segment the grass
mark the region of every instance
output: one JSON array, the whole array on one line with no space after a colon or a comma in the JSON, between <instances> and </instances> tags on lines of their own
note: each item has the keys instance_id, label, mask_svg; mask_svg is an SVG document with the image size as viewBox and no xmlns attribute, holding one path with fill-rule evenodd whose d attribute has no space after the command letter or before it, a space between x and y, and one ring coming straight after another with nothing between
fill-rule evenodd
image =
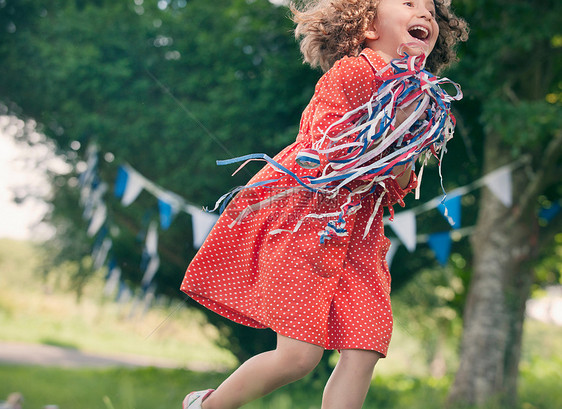
<instances>
[{"instance_id":1,"label":"grass","mask_svg":"<svg viewBox=\"0 0 562 409\"><path fill-rule=\"evenodd\" d=\"M198 373L180 370L164 370L152 368L134 369L121 369L117 368L100 370L88 369L64 369L45 367L29 367L9 366L0 368L0 396L6 396L9 392L18 391L24 395L26 408L41 408L49 404L57 405L61 408L86 409L137 408L135 409L171 408L178 407L185 394L186 385L202 388L206 385L215 384L219 379L218 375L210 373Z\"/></svg>"},{"instance_id":2,"label":"grass","mask_svg":"<svg viewBox=\"0 0 562 409\"><path fill-rule=\"evenodd\" d=\"M28 243L0 239L0 340L39 343L108 354L136 354L172 360L181 368L196 364L212 368L232 368L235 363L230 353L217 347L213 342L216 334L213 328L206 324L201 314L180 304L169 305L162 300L144 315L139 311L135 314L131 303L120 305L102 297L103 276L96 277L87 287L83 299L77 304L74 294L64 291L64 275L53 271L45 279L38 277L39 263L38 250ZM19 391L26 397L24 408L40 408L54 403L62 409L112 409L177 408L187 391L217 386L227 375L224 371L195 372L186 369L128 368L95 369L89 368L71 369L47 367L0 365L0 400L12 392ZM364 408L442 409L453 377L431 378L422 353L423 347L415 340L415 334L407 334L397 325L389 358L380 363ZM526 321L520 382L521 402L517 409L550 409L562 406L562 352L562 329L533 321ZM330 374L314 372L303 380L283 388L261 400L246 405L245 409L309 409L318 408L323 387ZM484 409L496 409L492 404Z\"/></svg>"},{"instance_id":3,"label":"grass","mask_svg":"<svg viewBox=\"0 0 562 409\"><path fill-rule=\"evenodd\" d=\"M149 368L133 369L114 368L110 369L66 369L43 367L0 366L0 396L4 396L13 391L20 391L25 397L25 408L39 408L49 404L57 404L60 408L87 409L136 409L177 408L187 391L216 386L226 375L221 373ZM447 377L439 379L401 375L375 377L364 407L386 409L442 409L451 380ZM549 363L542 361L534 363L521 374L521 404L512 409L549 409L562 407L562 395L559 390L562 381L560 371L562 360L558 359ZM322 390L327 374L312 374L303 380L285 387L260 400L246 405L243 409L319 409ZM481 409L497 409L493 404Z\"/></svg>"},{"instance_id":4,"label":"grass","mask_svg":"<svg viewBox=\"0 0 562 409\"><path fill-rule=\"evenodd\" d=\"M69 347L89 352L109 354L130 354L150 356L174 361L179 366L187 365L220 368L230 367L235 364L235 359L229 352L216 346L213 341L217 336L214 328L206 323L202 314L194 309L188 309L180 302L169 303L161 300L159 304L145 313L140 308L134 309L133 303L119 304L102 297L103 287L103 272L85 288L85 295L78 304L72 292L64 291L63 274L52 271L46 279L37 279L38 263L37 249L28 243L8 240L0 240L0 332L0 341L36 343Z\"/></svg>"}]
</instances>

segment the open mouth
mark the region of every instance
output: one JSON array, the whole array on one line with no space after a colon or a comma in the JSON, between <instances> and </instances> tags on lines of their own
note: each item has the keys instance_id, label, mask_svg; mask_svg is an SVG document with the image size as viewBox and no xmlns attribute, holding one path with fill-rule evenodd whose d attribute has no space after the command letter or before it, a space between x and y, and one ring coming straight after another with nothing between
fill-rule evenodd
<instances>
[{"instance_id":1,"label":"open mouth","mask_svg":"<svg viewBox=\"0 0 562 409\"><path fill-rule=\"evenodd\" d=\"M412 27L411 27L408 31L411 36L419 40L424 41L429 38L430 35L429 30L422 26L417 25Z\"/></svg>"}]
</instances>

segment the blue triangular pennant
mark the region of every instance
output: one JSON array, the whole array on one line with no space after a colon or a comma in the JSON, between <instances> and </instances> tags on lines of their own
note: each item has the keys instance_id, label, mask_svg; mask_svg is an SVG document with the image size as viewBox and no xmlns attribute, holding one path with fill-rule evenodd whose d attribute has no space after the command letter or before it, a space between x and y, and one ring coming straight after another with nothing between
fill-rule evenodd
<instances>
[{"instance_id":1,"label":"blue triangular pennant","mask_svg":"<svg viewBox=\"0 0 562 409\"><path fill-rule=\"evenodd\" d=\"M116 180L114 190L114 194L117 198L121 198L123 195L126 189L128 178L128 173L126 169L122 166L119 166Z\"/></svg>"},{"instance_id":2,"label":"blue triangular pennant","mask_svg":"<svg viewBox=\"0 0 562 409\"><path fill-rule=\"evenodd\" d=\"M437 259L441 265L446 265L450 254L451 244L451 238L449 232L444 232L440 233L435 233L430 235L428 241L429 246L431 247L435 254Z\"/></svg>"},{"instance_id":3,"label":"blue triangular pennant","mask_svg":"<svg viewBox=\"0 0 562 409\"><path fill-rule=\"evenodd\" d=\"M163 230L167 230L170 226L172 222L174 216L174 212L171 204L168 203L162 199L158 198L158 204L160 215L160 225Z\"/></svg>"},{"instance_id":4,"label":"blue triangular pennant","mask_svg":"<svg viewBox=\"0 0 562 409\"><path fill-rule=\"evenodd\" d=\"M544 207L540 210L539 214L539 218L543 219L548 222L550 222L561 210L561 206L559 202L555 202L557 203L553 203L549 208Z\"/></svg>"},{"instance_id":5,"label":"blue triangular pennant","mask_svg":"<svg viewBox=\"0 0 562 409\"><path fill-rule=\"evenodd\" d=\"M441 213L447 220L451 226L455 229L459 229L461 226L461 195L456 195L458 196L453 196L447 199L442 203L438 204L438 209Z\"/></svg>"}]
</instances>

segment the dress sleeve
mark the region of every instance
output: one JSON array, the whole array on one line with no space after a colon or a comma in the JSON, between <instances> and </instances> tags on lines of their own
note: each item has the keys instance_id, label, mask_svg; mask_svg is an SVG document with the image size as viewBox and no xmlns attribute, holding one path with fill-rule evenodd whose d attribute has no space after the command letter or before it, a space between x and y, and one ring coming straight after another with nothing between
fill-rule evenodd
<instances>
[{"instance_id":1,"label":"dress sleeve","mask_svg":"<svg viewBox=\"0 0 562 409\"><path fill-rule=\"evenodd\" d=\"M319 83L316 92L316 104L310 129L313 141L318 141L323 137L326 130L330 128L328 136L333 137L339 134L349 126L345 124L330 127L347 113L367 103L380 84L375 78L375 73L367 61L362 56L353 58L345 58L337 62L331 70L326 73ZM327 137L320 148L323 149L327 148L330 141ZM353 139L353 134L351 136L339 142L340 144ZM320 158L323 165L327 163L327 158ZM332 155L336 157L343 152L336 151Z\"/></svg>"}]
</instances>

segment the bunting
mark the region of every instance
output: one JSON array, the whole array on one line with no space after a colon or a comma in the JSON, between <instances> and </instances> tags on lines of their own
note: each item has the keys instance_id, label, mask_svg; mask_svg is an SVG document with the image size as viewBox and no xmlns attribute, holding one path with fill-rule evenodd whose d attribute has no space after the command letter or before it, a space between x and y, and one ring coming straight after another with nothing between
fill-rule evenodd
<instances>
[{"instance_id":1,"label":"bunting","mask_svg":"<svg viewBox=\"0 0 562 409\"><path fill-rule=\"evenodd\" d=\"M512 193L511 174L513 169L527 162L529 157L523 157L512 163L501 167L468 185L452 190L447 197L438 196L415 208L395 214L393 223L386 216L383 223L390 226L397 238L390 238L391 244L385 260L390 267L399 245L404 245L409 252L415 251L418 243L427 243L434 253L437 261L442 265L446 265L449 257L453 240L451 232L439 232L427 235L417 235L416 216L432 209L436 209L443 215L453 228L456 238L471 234L473 227L461 227L462 196L475 189L485 186L507 207L512 206ZM158 253L158 229L167 230L179 212L188 213L192 219L193 246L199 248L218 219L217 215L209 213L196 206L189 203L179 195L164 189L149 180L129 165L124 163L118 169L114 184L114 194L125 207L133 203L143 190L155 196L158 208L159 222L152 221L146 231L141 270L143 274L141 286L145 300L150 298L147 294L153 287L153 280L160 266L160 259ZM108 210L102 198L108 192L108 185L99 179L97 170L99 150L94 145L88 148L85 171L79 177L80 201L84 208L83 216L88 222L87 234L91 237L99 236L92 254L93 265L97 268L103 266L109 258L112 246L111 237L106 237ZM116 299L122 302L132 299L132 292L121 280L121 271L113 258L109 263L104 294L108 295L117 292ZM541 210L540 217L547 222L561 210L560 203L555 203L548 208Z\"/></svg>"},{"instance_id":2,"label":"bunting","mask_svg":"<svg viewBox=\"0 0 562 409\"><path fill-rule=\"evenodd\" d=\"M128 206L133 203L142 191L144 187L143 181L144 179L140 174L133 169L129 167L127 170L127 175L125 181L125 186L123 190L123 194L121 197L121 202L123 206Z\"/></svg>"},{"instance_id":3,"label":"bunting","mask_svg":"<svg viewBox=\"0 0 562 409\"><path fill-rule=\"evenodd\" d=\"M149 256L153 256L157 254L158 240L158 232L156 223L152 222L149 226L147 232L145 242L145 248Z\"/></svg>"},{"instance_id":4,"label":"bunting","mask_svg":"<svg viewBox=\"0 0 562 409\"><path fill-rule=\"evenodd\" d=\"M445 218L453 228L458 229L461 227L461 195L456 195L446 199L438 205L438 209Z\"/></svg>"},{"instance_id":5,"label":"bunting","mask_svg":"<svg viewBox=\"0 0 562 409\"><path fill-rule=\"evenodd\" d=\"M117 265L115 259L111 258L108 267L108 272L103 293L107 296L116 293L116 300L122 304L134 299L134 303L139 303L141 296L146 309L146 304L153 299L155 289L153 281L160 267L160 258L158 254L158 229L167 230L171 225L178 212L183 211L191 215L194 247L199 248L218 218L216 215L210 214L184 200L181 196L160 187L149 180L129 165L125 164L118 167L113 193L116 197L121 199L122 205L126 207L133 203L142 191L146 191L156 197L159 215L159 223L155 221L150 222L144 236L144 246L141 259L140 269L143 273L141 284L142 294L134 295L130 288L122 282L120 269ZM92 252L93 269L100 269L110 257L112 241L108 234L108 209L103 199L108 190L108 184L100 180L97 170L99 150L93 145L88 148L85 169L81 174L79 179L80 193L80 203L83 207L83 217L88 223L87 234L91 237L96 237Z\"/></svg>"},{"instance_id":6,"label":"bunting","mask_svg":"<svg viewBox=\"0 0 562 409\"><path fill-rule=\"evenodd\" d=\"M199 248L218 218L216 215L204 211L200 208L188 202L180 196L170 191L164 189L149 180L129 165L126 164L119 167L114 194L118 197L125 197L127 191L129 191L129 184L133 182L134 186L130 191L135 192L145 190L157 198L160 220L160 226L163 230L167 230L171 225L176 215L181 211L187 213L192 217L193 233L193 243L195 248ZM129 200L137 197L131 193L127 198L126 205L133 202Z\"/></svg>"},{"instance_id":7,"label":"bunting","mask_svg":"<svg viewBox=\"0 0 562 409\"><path fill-rule=\"evenodd\" d=\"M192 215L193 231L193 244L195 248L200 248L212 228L218 219L218 216L198 209L194 207L190 207L190 214Z\"/></svg>"},{"instance_id":8,"label":"bunting","mask_svg":"<svg viewBox=\"0 0 562 409\"><path fill-rule=\"evenodd\" d=\"M398 241L394 239L390 239L390 246L387 252L386 257L386 261L388 266L390 267L391 265L399 245Z\"/></svg>"},{"instance_id":9,"label":"bunting","mask_svg":"<svg viewBox=\"0 0 562 409\"><path fill-rule=\"evenodd\" d=\"M122 166L119 166L114 186L114 195L118 198L119 198L123 197L127 185L128 177L128 173L126 169Z\"/></svg>"},{"instance_id":10,"label":"bunting","mask_svg":"<svg viewBox=\"0 0 562 409\"><path fill-rule=\"evenodd\" d=\"M99 203L95 208L87 230L87 234L91 237L95 236L97 232L98 232L105 222L107 217L107 206L103 203Z\"/></svg>"},{"instance_id":11,"label":"bunting","mask_svg":"<svg viewBox=\"0 0 562 409\"><path fill-rule=\"evenodd\" d=\"M562 210L561 201L559 201L549 205L548 207L544 207L540 210L539 215L539 217L547 222L549 222Z\"/></svg>"},{"instance_id":12,"label":"bunting","mask_svg":"<svg viewBox=\"0 0 562 409\"><path fill-rule=\"evenodd\" d=\"M428 244L434 252L439 263L443 266L447 264L450 252L451 246L451 236L449 232L442 232L429 235Z\"/></svg>"},{"instance_id":13,"label":"bunting","mask_svg":"<svg viewBox=\"0 0 562 409\"><path fill-rule=\"evenodd\" d=\"M415 213L412 211L407 211L396 214L394 218L394 222L389 225L407 249L411 252L415 251L416 245L416 224Z\"/></svg>"},{"instance_id":14,"label":"bunting","mask_svg":"<svg viewBox=\"0 0 562 409\"><path fill-rule=\"evenodd\" d=\"M102 199L107 190L107 184L96 180L96 182L86 189L82 190L87 192L88 196L85 200L83 215L84 220L90 220L93 216L95 210L103 201Z\"/></svg>"},{"instance_id":15,"label":"bunting","mask_svg":"<svg viewBox=\"0 0 562 409\"><path fill-rule=\"evenodd\" d=\"M79 185L81 188L81 192L80 204L83 205L85 204L89 196L90 187L94 185L94 179L95 179L98 162L98 149L96 144L92 144L87 147L86 153L86 167L85 171L80 174L79 181Z\"/></svg>"},{"instance_id":16,"label":"bunting","mask_svg":"<svg viewBox=\"0 0 562 409\"><path fill-rule=\"evenodd\" d=\"M111 238L107 237L103 239L102 243L97 252L95 252L93 259L93 266L94 270L98 270L104 265L110 250L112 246L112 242Z\"/></svg>"},{"instance_id":17,"label":"bunting","mask_svg":"<svg viewBox=\"0 0 562 409\"><path fill-rule=\"evenodd\" d=\"M162 229L165 230L169 229L170 226L177 210L175 210L171 204L161 199L158 199L158 205L160 216L160 224Z\"/></svg>"},{"instance_id":18,"label":"bunting","mask_svg":"<svg viewBox=\"0 0 562 409\"><path fill-rule=\"evenodd\" d=\"M144 292L149 287L160 266L160 259L158 255L158 231L156 222L151 222L147 231L145 242L145 246L143 254L143 259L141 262L141 270L144 264L146 266L143 277L141 281L141 286Z\"/></svg>"},{"instance_id":19,"label":"bunting","mask_svg":"<svg viewBox=\"0 0 562 409\"><path fill-rule=\"evenodd\" d=\"M130 288L125 282L121 281L120 280L118 291L116 297L116 302L119 304L125 304L131 300L133 295L133 294Z\"/></svg>"},{"instance_id":20,"label":"bunting","mask_svg":"<svg viewBox=\"0 0 562 409\"><path fill-rule=\"evenodd\" d=\"M457 233L470 234L472 227L462 229L461 217L462 205L462 197L472 191L485 186L496 196L499 201L507 207L512 207L512 184L511 175L513 170L529 162L530 156L522 156L518 160L497 169L467 185L455 189L445 196L438 196L415 208L395 214L393 223L388 216L384 218L384 224L390 226L401 243L411 252L416 249L416 243L427 243L433 251L439 263L444 264L448 259L452 242L450 233L437 233L429 235L416 236L416 216L427 211L437 208ZM549 214L543 210L541 214Z\"/></svg>"},{"instance_id":21,"label":"bunting","mask_svg":"<svg viewBox=\"0 0 562 409\"><path fill-rule=\"evenodd\" d=\"M512 206L512 188L511 169L505 167L497 170L491 173L484 178L486 185L502 204L508 208Z\"/></svg>"},{"instance_id":22,"label":"bunting","mask_svg":"<svg viewBox=\"0 0 562 409\"><path fill-rule=\"evenodd\" d=\"M121 269L117 265L116 260L111 260L108 267L108 271L104 287L103 294L108 297L115 293L118 288L120 282L121 276Z\"/></svg>"}]
</instances>

